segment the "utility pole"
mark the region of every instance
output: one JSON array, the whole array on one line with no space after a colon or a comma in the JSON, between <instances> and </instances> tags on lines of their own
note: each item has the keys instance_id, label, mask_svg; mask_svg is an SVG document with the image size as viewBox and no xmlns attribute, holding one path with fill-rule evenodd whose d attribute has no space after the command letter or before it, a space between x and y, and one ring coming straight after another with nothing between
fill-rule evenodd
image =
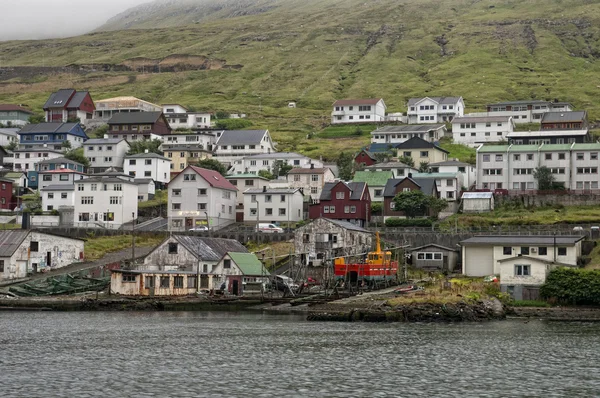
<instances>
[{"instance_id":1,"label":"utility pole","mask_svg":"<svg viewBox=\"0 0 600 398\"><path fill-rule=\"evenodd\" d=\"M131 264L132 268L134 266L135 258L135 214L136 213L132 212L132 253Z\"/></svg>"}]
</instances>

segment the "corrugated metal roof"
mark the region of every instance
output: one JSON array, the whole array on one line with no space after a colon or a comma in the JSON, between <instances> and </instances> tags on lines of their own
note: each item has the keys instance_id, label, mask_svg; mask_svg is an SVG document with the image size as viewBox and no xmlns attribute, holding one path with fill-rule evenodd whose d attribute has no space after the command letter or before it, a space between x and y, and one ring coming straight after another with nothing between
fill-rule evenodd
<instances>
[{"instance_id":1,"label":"corrugated metal roof","mask_svg":"<svg viewBox=\"0 0 600 398\"><path fill-rule=\"evenodd\" d=\"M163 113L158 111L159 112L120 112L115 114L108 122L108 124L124 124L147 123L156 123Z\"/></svg>"},{"instance_id":2,"label":"corrugated metal roof","mask_svg":"<svg viewBox=\"0 0 600 398\"><path fill-rule=\"evenodd\" d=\"M445 128L445 125L441 124L435 124L419 125L416 124L412 125L407 125L387 126L379 128L371 132L371 134L384 133L392 133L396 132L405 133L417 133L433 131L441 128Z\"/></svg>"},{"instance_id":3,"label":"corrugated metal roof","mask_svg":"<svg viewBox=\"0 0 600 398\"><path fill-rule=\"evenodd\" d=\"M194 171L204 179L207 183L213 187L230 190L237 191L238 189L219 173L216 171L202 168L194 166L187 166Z\"/></svg>"},{"instance_id":4,"label":"corrugated metal roof","mask_svg":"<svg viewBox=\"0 0 600 398\"><path fill-rule=\"evenodd\" d=\"M206 261L216 262L220 261L227 252L248 253L248 251L241 243L236 240L231 239L213 238L202 237L182 235L173 235L173 237L193 254L199 258Z\"/></svg>"},{"instance_id":5,"label":"corrugated metal roof","mask_svg":"<svg viewBox=\"0 0 600 398\"><path fill-rule=\"evenodd\" d=\"M510 236L477 236L464 240L459 243L462 245L518 245L516 246L524 245L552 245L556 243L556 245L573 245L579 241L583 240L586 237L582 236L540 236L524 235Z\"/></svg>"},{"instance_id":6,"label":"corrugated metal roof","mask_svg":"<svg viewBox=\"0 0 600 398\"><path fill-rule=\"evenodd\" d=\"M510 116L470 116L466 115L462 117L457 117L452 120L452 124L468 123L487 122L508 122Z\"/></svg>"},{"instance_id":7,"label":"corrugated metal roof","mask_svg":"<svg viewBox=\"0 0 600 398\"><path fill-rule=\"evenodd\" d=\"M70 99L74 94L76 90L70 89L61 89L56 92L52 93L44 105L42 109L55 108L66 108Z\"/></svg>"},{"instance_id":8,"label":"corrugated metal roof","mask_svg":"<svg viewBox=\"0 0 600 398\"><path fill-rule=\"evenodd\" d=\"M74 191L75 187L74 184L69 185L67 184L56 184L54 185L49 185L39 190L44 191Z\"/></svg>"},{"instance_id":9,"label":"corrugated metal roof","mask_svg":"<svg viewBox=\"0 0 600 398\"><path fill-rule=\"evenodd\" d=\"M254 253L227 252L228 254L235 263L240 269L244 275L249 276L266 276L270 275L270 274L263 265Z\"/></svg>"},{"instance_id":10,"label":"corrugated metal roof","mask_svg":"<svg viewBox=\"0 0 600 398\"><path fill-rule=\"evenodd\" d=\"M333 219L323 218L326 220L334 224L346 229L362 232L367 233L371 233L371 232L357 225L347 221Z\"/></svg>"},{"instance_id":11,"label":"corrugated metal roof","mask_svg":"<svg viewBox=\"0 0 600 398\"><path fill-rule=\"evenodd\" d=\"M6 230L4 231L0 231L0 257L11 257L28 235L29 231L25 230Z\"/></svg>"},{"instance_id":12,"label":"corrugated metal roof","mask_svg":"<svg viewBox=\"0 0 600 398\"><path fill-rule=\"evenodd\" d=\"M493 193L491 192L464 192L462 196L462 199L488 199L493 198Z\"/></svg>"},{"instance_id":13,"label":"corrugated metal roof","mask_svg":"<svg viewBox=\"0 0 600 398\"><path fill-rule=\"evenodd\" d=\"M0 111L14 111L21 112L29 114L33 114L33 112L29 110L18 105L8 104L0 104Z\"/></svg>"},{"instance_id":14,"label":"corrugated metal roof","mask_svg":"<svg viewBox=\"0 0 600 398\"><path fill-rule=\"evenodd\" d=\"M322 174L331 169L325 167L323 168L295 168L291 169L288 173L288 175L293 174Z\"/></svg>"},{"instance_id":15,"label":"corrugated metal roof","mask_svg":"<svg viewBox=\"0 0 600 398\"><path fill-rule=\"evenodd\" d=\"M57 157L59 158L48 159L38 162L38 164L72 164L80 166L84 165L80 163L69 159L64 157Z\"/></svg>"},{"instance_id":16,"label":"corrugated metal roof","mask_svg":"<svg viewBox=\"0 0 600 398\"><path fill-rule=\"evenodd\" d=\"M369 99L350 99L338 100L334 102L333 106L355 105L376 105L380 100L381 102L382 98L373 98Z\"/></svg>"},{"instance_id":17,"label":"corrugated metal roof","mask_svg":"<svg viewBox=\"0 0 600 398\"><path fill-rule=\"evenodd\" d=\"M138 159L136 158L143 159L149 159L154 158L164 160L171 162L171 159L155 153L153 152L149 152L147 153L140 153L131 155L127 155L126 154L125 159Z\"/></svg>"},{"instance_id":18,"label":"corrugated metal roof","mask_svg":"<svg viewBox=\"0 0 600 398\"><path fill-rule=\"evenodd\" d=\"M580 143L573 145L572 149L575 150L600 150L600 143Z\"/></svg>"},{"instance_id":19,"label":"corrugated metal roof","mask_svg":"<svg viewBox=\"0 0 600 398\"><path fill-rule=\"evenodd\" d=\"M352 181L356 182L361 182L365 183L370 187L382 187L386 185L387 181L393 177L393 171L356 171Z\"/></svg>"},{"instance_id":20,"label":"corrugated metal roof","mask_svg":"<svg viewBox=\"0 0 600 398\"><path fill-rule=\"evenodd\" d=\"M262 141L263 137L267 134L268 130L224 130L221 134L216 143L217 146L228 145L259 145Z\"/></svg>"},{"instance_id":21,"label":"corrugated metal roof","mask_svg":"<svg viewBox=\"0 0 600 398\"><path fill-rule=\"evenodd\" d=\"M582 122L586 120L587 115L586 111L566 111L562 112L559 111L555 112L548 112L544 113L541 122L542 123L570 122Z\"/></svg>"},{"instance_id":22,"label":"corrugated metal roof","mask_svg":"<svg viewBox=\"0 0 600 398\"><path fill-rule=\"evenodd\" d=\"M508 150L509 146L507 145L484 145L478 149L477 152L482 153L496 153L505 152Z\"/></svg>"},{"instance_id":23,"label":"corrugated metal roof","mask_svg":"<svg viewBox=\"0 0 600 398\"><path fill-rule=\"evenodd\" d=\"M320 200L326 201L327 200L332 200L331 193L332 189L339 184L344 184L350 191L350 200L360 200L366 184L363 182L354 182L346 183L342 181L338 181L334 182L328 182L324 184L320 197Z\"/></svg>"},{"instance_id":24,"label":"corrugated metal roof","mask_svg":"<svg viewBox=\"0 0 600 398\"><path fill-rule=\"evenodd\" d=\"M511 132L507 134L507 138L533 138L538 137L571 136L584 136L588 134L588 130L540 130L538 131L516 132Z\"/></svg>"}]
</instances>

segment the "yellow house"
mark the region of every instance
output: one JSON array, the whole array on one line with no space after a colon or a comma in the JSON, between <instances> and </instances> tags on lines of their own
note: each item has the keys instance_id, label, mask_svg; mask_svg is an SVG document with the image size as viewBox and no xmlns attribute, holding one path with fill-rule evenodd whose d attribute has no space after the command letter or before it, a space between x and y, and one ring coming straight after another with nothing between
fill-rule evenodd
<instances>
[{"instance_id":1,"label":"yellow house","mask_svg":"<svg viewBox=\"0 0 600 398\"><path fill-rule=\"evenodd\" d=\"M410 157L414 161L414 165L417 169L421 163L426 162L430 164L447 161L449 152L433 143L424 140L418 137L413 137L408 140L400 144L395 145L394 147L397 151L397 157Z\"/></svg>"},{"instance_id":2,"label":"yellow house","mask_svg":"<svg viewBox=\"0 0 600 398\"><path fill-rule=\"evenodd\" d=\"M172 177L185 169L190 163L192 164L203 159L212 158L212 152L189 145L182 145L178 146L173 146L163 150L163 156L171 160L171 177Z\"/></svg>"}]
</instances>

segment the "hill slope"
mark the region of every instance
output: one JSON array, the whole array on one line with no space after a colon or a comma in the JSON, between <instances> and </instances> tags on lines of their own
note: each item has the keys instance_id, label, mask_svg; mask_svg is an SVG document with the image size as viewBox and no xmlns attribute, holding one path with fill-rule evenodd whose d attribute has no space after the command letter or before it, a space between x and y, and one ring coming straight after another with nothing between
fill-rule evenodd
<instances>
[{"instance_id":1,"label":"hill slope","mask_svg":"<svg viewBox=\"0 0 600 398\"><path fill-rule=\"evenodd\" d=\"M469 111L481 110L490 101L533 98L569 100L578 108L589 110L592 118L600 117L600 65L598 61L600 54L600 4L585 0L524 0L520 1L464 0L379 0L375 1L293 0L270 0L204 1L208 5L190 9L191 0L169 2L168 12L156 5L139 8L112 20L103 28L174 26L151 29L134 29L95 33L62 40L0 42L0 102L14 102L39 107L53 89L69 86L92 90L95 100L118 95L133 95L155 102L179 102L197 109L240 111L248 113L256 127L269 127L284 150L299 150L314 156L336 157L341 147L355 148L369 141L366 134L346 139L307 138L308 133L319 130L328 122L331 103L337 98L382 96L388 105L388 111L405 111L408 97L427 95L463 95ZM287 109L287 101L297 101L298 109Z\"/></svg>"}]
</instances>

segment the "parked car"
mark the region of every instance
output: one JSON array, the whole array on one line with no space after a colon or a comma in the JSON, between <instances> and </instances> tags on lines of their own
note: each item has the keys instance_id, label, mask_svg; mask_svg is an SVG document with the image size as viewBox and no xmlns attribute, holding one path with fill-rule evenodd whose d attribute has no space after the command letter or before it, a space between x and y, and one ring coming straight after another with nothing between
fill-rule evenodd
<instances>
[{"instance_id":1,"label":"parked car","mask_svg":"<svg viewBox=\"0 0 600 398\"><path fill-rule=\"evenodd\" d=\"M259 223L257 227L257 232L268 233L283 233L284 231L283 229L274 224L263 223Z\"/></svg>"},{"instance_id":2,"label":"parked car","mask_svg":"<svg viewBox=\"0 0 600 398\"><path fill-rule=\"evenodd\" d=\"M280 291L284 292L289 291L293 292L297 292L299 288L299 285L295 283L293 279L287 276L283 275L275 275L273 279L273 288Z\"/></svg>"},{"instance_id":3,"label":"parked car","mask_svg":"<svg viewBox=\"0 0 600 398\"><path fill-rule=\"evenodd\" d=\"M194 232L208 231L208 227L206 226L198 226L190 229L187 231Z\"/></svg>"}]
</instances>

